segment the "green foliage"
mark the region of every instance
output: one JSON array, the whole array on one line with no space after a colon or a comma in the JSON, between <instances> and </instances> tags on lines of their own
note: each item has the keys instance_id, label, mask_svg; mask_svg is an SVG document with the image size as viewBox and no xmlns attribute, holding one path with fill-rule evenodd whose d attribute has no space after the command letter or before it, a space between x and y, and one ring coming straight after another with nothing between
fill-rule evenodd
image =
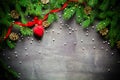
<instances>
[{"instance_id":1,"label":"green foliage","mask_svg":"<svg viewBox=\"0 0 120 80\"><path fill-rule=\"evenodd\" d=\"M99 22L96 27L97 31L101 30L108 26L110 23L110 19L106 19L104 20Z\"/></svg>"},{"instance_id":2,"label":"green foliage","mask_svg":"<svg viewBox=\"0 0 120 80\"><path fill-rule=\"evenodd\" d=\"M106 12L102 12L97 16L101 19L105 19L107 15Z\"/></svg>"},{"instance_id":3,"label":"green foliage","mask_svg":"<svg viewBox=\"0 0 120 80\"><path fill-rule=\"evenodd\" d=\"M70 19L74 14L76 10L76 7L74 5L73 7L67 8L65 9L63 14L63 18L66 20Z\"/></svg>"},{"instance_id":4,"label":"green foliage","mask_svg":"<svg viewBox=\"0 0 120 80\"><path fill-rule=\"evenodd\" d=\"M89 6L94 7L96 4L97 6L98 0L89 0L88 3Z\"/></svg>"},{"instance_id":5,"label":"green foliage","mask_svg":"<svg viewBox=\"0 0 120 80\"><path fill-rule=\"evenodd\" d=\"M54 0L50 0L50 7L51 9L60 8L62 4L63 4L67 1L65 0L56 0L58 1Z\"/></svg>"},{"instance_id":6,"label":"green foliage","mask_svg":"<svg viewBox=\"0 0 120 80\"><path fill-rule=\"evenodd\" d=\"M21 26L20 31L23 36L29 36L33 34L32 30L30 28L26 27L22 27Z\"/></svg>"},{"instance_id":7,"label":"green foliage","mask_svg":"<svg viewBox=\"0 0 120 80\"><path fill-rule=\"evenodd\" d=\"M56 0L58 1L54 0L50 0L50 8L52 9L56 8L60 8L62 3L63 5L65 1L66 3L66 0ZM53 4L54 4L54 5L53 6Z\"/></svg>"},{"instance_id":8,"label":"green foliage","mask_svg":"<svg viewBox=\"0 0 120 80\"><path fill-rule=\"evenodd\" d=\"M91 21L89 22L93 23L98 14L97 11L93 10L92 12L91 10L90 19Z\"/></svg>"},{"instance_id":9,"label":"green foliage","mask_svg":"<svg viewBox=\"0 0 120 80\"><path fill-rule=\"evenodd\" d=\"M84 16L83 11L83 7L77 7L76 12L76 21L77 23L81 23L83 19L83 14Z\"/></svg>"},{"instance_id":10,"label":"green foliage","mask_svg":"<svg viewBox=\"0 0 120 80\"><path fill-rule=\"evenodd\" d=\"M90 27L88 26L92 23L91 22L90 18L86 19L86 20L82 22L82 27L85 28Z\"/></svg>"},{"instance_id":11,"label":"green foliage","mask_svg":"<svg viewBox=\"0 0 120 80\"><path fill-rule=\"evenodd\" d=\"M12 69L8 68L8 66L3 62L4 61L0 59L0 69L2 70L1 73L3 74L0 74L1 75L4 75L1 77L3 77L7 80L15 79L15 80L19 78L19 75L16 73L18 72L16 72ZM6 76L7 76L7 77L6 78Z\"/></svg>"},{"instance_id":12,"label":"green foliage","mask_svg":"<svg viewBox=\"0 0 120 80\"><path fill-rule=\"evenodd\" d=\"M79 3L83 3L85 1L83 0L78 0Z\"/></svg>"},{"instance_id":13,"label":"green foliage","mask_svg":"<svg viewBox=\"0 0 120 80\"><path fill-rule=\"evenodd\" d=\"M55 13L53 14L49 14L47 21L51 24L52 23L58 19L57 15Z\"/></svg>"},{"instance_id":14,"label":"green foliage","mask_svg":"<svg viewBox=\"0 0 120 80\"><path fill-rule=\"evenodd\" d=\"M120 30L119 32L120 28L120 27L118 27L117 23L118 25L118 15L115 16L114 15L111 21L111 25L107 38L109 38L111 44L111 48L112 47L115 45L116 41L120 40Z\"/></svg>"},{"instance_id":15,"label":"green foliage","mask_svg":"<svg viewBox=\"0 0 120 80\"><path fill-rule=\"evenodd\" d=\"M7 39L6 41L8 46L10 46L8 47L12 49L15 48L16 45L15 42L11 41Z\"/></svg>"},{"instance_id":16,"label":"green foliage","mask_svg":"<svg viewBox=\"0 0 120 80\"><path fill-rule=\"evenodd\" d=\"M109 2L111 1L108 0L103 0L103 1L99 8L103 11L107 10L109 6Z\"/></svg>"}]
</instances>

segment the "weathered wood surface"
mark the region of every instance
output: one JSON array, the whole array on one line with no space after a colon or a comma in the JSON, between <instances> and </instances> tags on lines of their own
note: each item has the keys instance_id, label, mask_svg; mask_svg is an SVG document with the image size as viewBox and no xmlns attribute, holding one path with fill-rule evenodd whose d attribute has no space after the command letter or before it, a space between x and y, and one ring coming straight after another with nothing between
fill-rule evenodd
<instances>
[{"instance_id":1,"label":"weathered wood surface","mask_svg":"<svg viewBox=\"0 0 120 80\"><path fill-rule=\"evenodd\" d=\"M95 31L94 26L91 27L93 28L84 29L73 20L75 19L69 20L71 21L66 22L62 20L60 15L59 14L60 19L56 22L51 25L46 31L42 39L43 40L37 40L36 38L32 37L21 38L17 43L17 47L13 50L9 50L9 49L4 50L2 54L4 57L9 66L7 67L11 67L18 71L21 76L20 75L20 80L108 80L116 78L114 77L118 78L119 74L119 60L120 58L116 55L118 54L115 50L111 50L108 42L101 39L100 35Z\"/></svg>"}]
</instances>

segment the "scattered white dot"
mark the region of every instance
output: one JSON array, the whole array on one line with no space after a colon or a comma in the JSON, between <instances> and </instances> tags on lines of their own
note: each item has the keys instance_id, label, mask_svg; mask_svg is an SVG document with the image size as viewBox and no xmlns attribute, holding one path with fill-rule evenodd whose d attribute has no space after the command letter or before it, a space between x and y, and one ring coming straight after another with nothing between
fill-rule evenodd
<instances>
[{"instance_id":1,"label":"scattered white dot","mask_svg":"<svg viewBox=\"0 0 120 80\"><path fill-rule=\"evenodd\" d=\"M3 53L3 56L5 56L5 53Z\"/></svg>"},{"instance_id":2,"label":"scattered white dot","mask_svg":"<svg viewBox=\"0 0 120 80\"><path fill-rule=\"evenodd\" d=\"M16 59L18 56L19 55L15 55Z\"/></svg>"},{"instance_id":3,"label":"scattered white dot","mask_svg":"<svg viewBox=\"0 0 120 80\"><path fill-rule=\"evenodd\" d=\"M109 67L107 71L110 72L110 68Z\"/></svg>"},{"instance_id":4,"label":"scattered white dot","mask_svg":"<svg viewBox=\"0 0 120 80\"><path fill-rule=\"evenodd\" d=\"M32 38L31 40L33 41L35 39Z\"/></svg>"},{"instance_id":5,"label":"scattered white dot","mask_svg":"<svg viewBox=\"0 0 120 80\"><path fill-rule=\"evenodd\" d=\"M107 52L108 52L108 49L104 50Z\"/></svg>"},{"instance_id":6,"label":"scattered white dot","mask_svg":"<svg viewBox=\"0 0 120 80\"><path fill-rule=\"evenodd\" d=\"M59 19L60 18L63 16L59 15Z\"/></svg>"},{"instance_id":7,"label":"scattered white dot","mask_svg":"<svg viewBox=\"0 0 120 80\"><path fill-rule=\"evenodd\" d=\"M9 65L8 68L11 68Z\"/></svg>"},{"instance_id":8,"label":"scattered white dot","mask_svg":"<svg viewBox=\"0 0 120 80\"><path fill-rule=\"evenodd\" d=\"M31 37L27 37L29 41L29 39Z\"/></svg>"},{"instance_id":9,"label":"scattered white dot","mask_svg":"<svg viewBox=\"0 0 120 80\"><path fill-rule=\"evenodd\" d=\"M70 30L73 28L69 27L69 31Z\"/></svg>"},{"instance_id":10,"label":"scattered white dot","mask_svg":"<svg viewBox=\"0 0 120 80\"><path fill-rule=\"evenodd\" d=\"M51 31L54 33L54 30Z\"/></svg>"},{"instance_id":11,"label":"scattered white dot","mask_svg":"<svg viewBox=\"0 0 120 80\"><path fill-rule=\"evenodd\" d=\"M68 45L66 44L68 43L64 43L64 46Z\"/></svg>"},{"instance_id":12,"label":"scattered white dot","mask_svg":"<svg viewBox=\"0 0 120 80\"><path fill-rule=\"evenodd\" d=\"M31 44L34 42L30 41L30 45Z\"/></svg>"},{"instance_id":13,"label":"scattered white dot","mask_svg":"<svg viewBox=\"0 0 120 80\"><path fill-rule=\"evenodd\" d=\"M74 29L72 29L72 32L74 32Z\"/></svg>"},{"instance_id":14,"label":"scattered white dot","mask_svg":"<svg viewBox=\"0 0 120 80\"><path fill-rule=\"evenodd\" d=\"M27 50L27 48L24 49Z\"/></svg>"},{"instance_id":15,"label":"scattered white dot","mask_svg":"<svg viewBox=\"0 0 120 80\"><path fill-rule=\"evenodd\" d=\"M20 38L18 41L21 42Z\"/></svg>"},{"instance_id":16,"label":"scattered white dot","mask_svg":"<svg viewBox=\"0 0 120 80\"><path fill-rule=\"evenodd\" d=\"M90 34L87 33L84 35L88 36Z\"/></svg>"},{"instance_id":17,"label":"scattered white dot","mask_svg":"<svg viewBox=\"0 0 120 80\"><path fill-rule=\"evenodd\" d=\"M28 53L26 53L26 56L28 56Z\"/></svg>"},{"instance_id":18,"label":"scattered white dot","mask_svg":"<svg viewBox=\"0 0 120 80\"><path fill-rule=\"evenodd\" d=\"M18 51L13 52L16 54L17 52Z\"/></svg>"},{"instance_id":19,"label":"scattered white dot","mask_svg":"<svg viewBox=\"0 0 120 80\"><path fill-rule=\"evenodd\" d=\"M92 26L92 29L96 28L94 27L96 26Z\"/></svg>"},{"instance_id":20,"label":"scattered white dot","mask_svg":"<svg viewBox=\"0 0 120 80\"><path fill-rule=\"evenodd\" d=\"M96 49L95 45L93 48L94 49Z\"/></svg>"},{"instance_id":21,"label":"scattered white dot","mask_svg":"<svg viewBox=\"0 0 120 80\"><path fill-rule=\"evenodd\" d=\"M92 42L93 41L96 39L92 38Z\"/></svg>"},{"instance_id":22,"label":"scattered white dot","mask_svg":"<svg viewBox=\"0 0 120 80\"><path fill-rule=\"evenodd\" d=\"M10 57L7 58L10 59Z\"/></svg>"},{"instance_id":23,"label":"scattered white dot","mask_svg":"<svg viewBox=\"0 0 120 80\"><path fill-rule=\"evenodd\" d=\"M75 31L77 31L77 28L75 28Z\"/></svg>"},{"instance_id":24,"label":"scattered white dot","mask_svg":"<svg viewBox=\"0 0 120 80\"><path fill-rule=\"evenodd\" d=\"M83 43L83 40L81 40L81 43Z\"/></svg>"},{"instance_id":25,"label":"scattered white dot","mask_svg":"<svg viewBox=\"0 0 120 80\"><path fill-rule=\"evenodd\" d=\"M88 33L90 31L87 30L86 32Z\"/></svg>"},{"instance_id":26,"label":"scattered white dot","mask_svg":"<svg viewBox=\"0 0 120 80\"><path fill-rule=\"evenodd\" d=\"M71 35L71 31L69 31L70 36Z\"/></svg>"},{"instance_id":27,"label":"scattered white dot","mask_svg":"<svg viewBox=\"0 0 120 80\"><path fill-rule=\"evenodd\" d=\"M19 64L22 64L22 61L19 61Z\"/></svg>"},{"instance_id":28,"label":"scattered white dot","mask_svg":"<svg viewBox=\"0 0 120 80\"><path fill-rule=\"evenodd\" d=\"M104 44L107 42L103 41L103 45Z\"/></svg>"},{"instance_id":29,"label":"scattered white dot","mask_svg":"<svg viewBox=\"0 0 120 80\"><path fill-rule=\"evenodd\" d=\"M82 47L82 50L85 50L85 47Z\"/></svg>"},{"instance_id":30,"label":"scattered white dot","mask_svg":"<svg viewBox=\"0 0 120 80\"><path fill-rule=\"evenodd\" d=\"M41 51L38 51L38 54L41 54Z\"/></svg>"},{"instance_id":31,"label":"scattered white dot","mask_svg":"<svg viewBox=\"0 0 120 80\"><path fill-rule=\"evenodd\" d=\"M101 47L102 51L104 48L105 47Z\"/></svg>"},{"instance_id":32,"label":"scattered white dot","mask_svg":"<svg viewBox=\"0 0 120 80\"><path fill-rule=\"evenodd\" d=\"M113 55L115 53L110 53Z\"/></svg>"},{"instance_id":33,"label":"scattered white dot","mask_svg":"<svg viewBox=\"0 0 120 80\"><path fill-rule=\"evenodd\" d=\"M53 40L54 41L55 41L54 37Z\"/></svg>"},{"instance_id":34,"label":"scattered white dot","mask_svg":"<svg viewBox=\"0 0 120 80\"><path fill-rule=\"evenodd\" d=\"M60 29L62 29L62 26L60 26Z\"/></svg>"}]
</instances>

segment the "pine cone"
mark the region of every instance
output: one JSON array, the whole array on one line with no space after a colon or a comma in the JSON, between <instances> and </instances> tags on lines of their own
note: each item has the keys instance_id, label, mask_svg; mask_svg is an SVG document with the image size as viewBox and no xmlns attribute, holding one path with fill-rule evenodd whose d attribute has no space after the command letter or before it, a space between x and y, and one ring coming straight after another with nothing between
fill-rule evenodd
<instances>
[{"instance_id":1,"label":"pine cone","mask_svg":"<svg viewBox=\"0 0 120 80\"><path fill-rule=\"evenodd\" d=\"M43 23L43 27L46 28L50 26L50 23L48 21L44 21Z\"/></svg>"},{"instance_id":2,"label":"pine cone","mask_svg":"<svg viewBox=\"0 0 120 80\"><path fill-rule=\"evenodd\" d=\"M99 32L102 36L106 36L108 33L108 28L105 28L99 31Z\"/></svg>"},{"instance_id":3,"label":"pine cone","mask_svg":"<svg viewBox=\"0 0 120 80\"><path fill-rule=\"evenodd\" d=\"M84 9L85 14L87 14L87 15L91 13L92 9L90 6L86 6Z\"/></svg>"},{"instance_id":4,"label":"pine cone","mask_svg":"<svg viewBox=\"0 0 120 80\"><path fill-rule=\"evenodd\" d=\"M41 0L42 3L45 4L49 3L49 0Z\"/></svg>"},{"instance_id":5,"label":"pine cone","mask_svg":"<svg viewBox=\"0 0 120 80\"><path fill-rule=\"evenodd\" d=\"M19 35L16 33L12 32L9 36L10 40L15 41L17 41L19 39Z\"/></svg>"},{"instance_id":6,"label":"pine cone","mask_svg":"<svg viewBox=\"0 0 120 80\"><path fill-rule=\"evenodd\" d=\"M12 18L17 19L19 18L19 15L17 11L16 10L12 10L10 14Z\"/></svg>"},{"instance_id":7,"label":"pine cone","mask_svg":"<svg viewBox=\"0 0 120 80\"><path fill-rule=\"evenodd\" d=\"M120 41L118 41L117 44L117 48L120 49Z\"/></svg>"}]
</instances>

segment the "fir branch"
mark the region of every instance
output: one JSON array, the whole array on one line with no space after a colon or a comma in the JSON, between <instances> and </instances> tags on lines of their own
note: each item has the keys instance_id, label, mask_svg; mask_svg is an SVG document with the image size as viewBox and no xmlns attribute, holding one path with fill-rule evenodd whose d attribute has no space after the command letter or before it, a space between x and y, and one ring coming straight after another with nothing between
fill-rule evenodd
<instances>
[{"instance_id":1,"label":"fir branch","mask_svg":"<svg viewBox=\"0 0 120 80\"><path fill-rule=\"evenodd\" d=\"M11 49L15 48L16 44L13 42L7 39L6 42L10 49L11 47Z\"/></svg>"},{"instance_id":2,"label":"fir branch","mask_svg":"<svg viewBox=\"0 0 120 80\"><path fill-rule=\"evenodd\" d=\"M92 7L94 7L98 2L98 0L89 0L88 5Z\"/></svg>"},{"instance_id":3,"label":"fir branch","mask_svg":"<svg viewBox=\"0 0 120 80\"><path fill-rule=\"evenodd\" d=\"M30 28L26 27L22 27L21 26L20 31L23 36L29 36L33 34L32 30Z\"/></svg>"},{"instance_id":4,"label":"fir branch","mask_svg":"<svg viewBox=\"0 0 120 80\"><path fill-rule=\"evenodd\" d=\"M110 23L110 18L109 20L108 18L104 20L99 22L96 27L97 31L101 30L108 26Z\"/></svg>"},{"instance_id":5,"label":"fir branch","mask_svg":"<svg viewBox=\"0 0 120 80\"><path fill-rule=\"evenodd\" d=\"M49 14L47 21L51 24L52 23L58 19L57 14L53 13L55 14Z\"/></svg>"},{"instance_id":6,"label":"fir branch","mask_svg":"<svg viewBox=\"0 0 120 80\"><path fill-rule=\"evenodd\" d=\"M106 12L101 12L98 16L99 19L105 19L107 16Z\"/></svg>"},{"instance_id":7,"label":"fir branch","mask_svg":"<svg viewBox=\"0 0 120 80\"><path fill-rule=\"evenodd\" d=\"M85 28L90 27L88 26L92 23L91 22L90 18L86 19L86 20L82 22L82 27Z\"/></svg>"},{"instance_id":8,"label":"fir branch","mask_svg":"<svg viewBox=\"0 0 120 80\"><path fill-rule=\"evenodd\" d=\"M83 7L78 7L76 10L76 21L77 23L81 23L83 19L84 12L83 11Z\"/></svg>"},{"instance_id":9,"label":"fir branch","mask_svg":"<svg viewBox=\"0 0 120 80\"><path fill-rule=\"evenodd\" d=\"M107 10L109 6L109 2L111 1L108 0L103 0L103 1L99 8L103 11Z\"/></svg>"},{"instance_id":10,"label":"fir branch","mask_svg":"<svg viewBox=\"0 0 120 80\"><path fill-rule=\"evenodd\" d=\"M70 19L74 14L76 10L76 7L74 5L73 7L67 8L65 9L63 14L63 18L66 20Z\"/></svg>"},{"instance_id":11,"label":"fir branch","mask_svg":"<svg viewBox=\"0 0 120 80\"><path fill-rule=\"evenodd\" d=\"M7 65L4 63L2 59L0 59L0 65L1 67L4 72L2 75L5 77L7 75L8 76L15 79L18 79L19 77L18 73L13 70L14 69L9 69ZM6 78L8 78L7 76ZM5 74L6 74L6 75L5 75Z\"/></svg>"}]
</instances>

